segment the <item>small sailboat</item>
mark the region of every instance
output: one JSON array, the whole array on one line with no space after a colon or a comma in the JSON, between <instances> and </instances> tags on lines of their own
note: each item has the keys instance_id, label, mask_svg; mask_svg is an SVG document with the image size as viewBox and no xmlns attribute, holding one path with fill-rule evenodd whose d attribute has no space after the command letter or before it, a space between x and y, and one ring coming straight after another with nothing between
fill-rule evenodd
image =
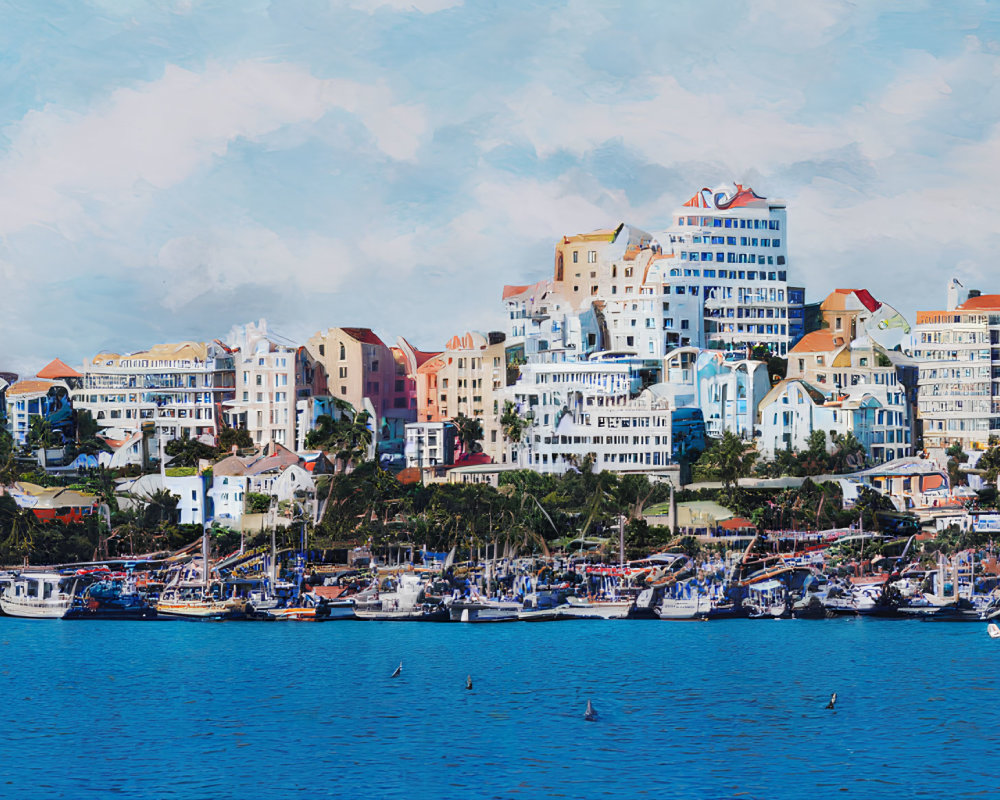
<instances>
[{"instance_id":1,"label":"small sailboat","mask_svg":"<svg viewBox=\"0 0 1000 800\"><path fill-rule=\"evenodd\" d=\"M987 630L990 637L995 639L1000 637L1000 627L995 623L991 623L987 626Z\"/></svg>"},{"instance_id":2,"label":"small sailboat","mask_svg":"<svg viewBox=\"0 0 1000 800\"><path fill-rule=\"evenodd\" d=\"M590 700L588 698L586 709L584 715L584 719L587 721L597 721L597 713L594 709Z\"/></svg>"}]
</instances>

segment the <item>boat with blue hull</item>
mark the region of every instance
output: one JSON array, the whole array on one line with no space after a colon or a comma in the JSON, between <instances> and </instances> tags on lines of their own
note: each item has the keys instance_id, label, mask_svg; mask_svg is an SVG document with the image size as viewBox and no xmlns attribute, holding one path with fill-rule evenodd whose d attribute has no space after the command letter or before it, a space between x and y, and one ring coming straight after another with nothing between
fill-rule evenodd
<instances>
[{"instance_id":1,"label":"boat with blue hull","mask_svg":"<svg viewBox=\"0 0 1000 800\"><path fill-rule=\"evenodd\" d=\"M126 579L114 579L110 578L91 584L75 597L72 604L62 618L68 620L92 620L97 619L120 620L148 620L157 619L158 615L157 609L149 603L146 597L135 589L134 582Z\"/></svg>"}]
</instances>

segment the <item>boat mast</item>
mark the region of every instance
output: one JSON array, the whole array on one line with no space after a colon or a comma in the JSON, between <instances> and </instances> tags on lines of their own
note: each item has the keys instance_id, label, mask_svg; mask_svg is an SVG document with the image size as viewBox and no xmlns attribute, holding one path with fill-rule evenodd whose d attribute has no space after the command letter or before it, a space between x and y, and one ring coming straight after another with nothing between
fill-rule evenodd
<instances>
[{"instance_id":1,"label":"boat mast","mask_svg":"<svg viewBox=\"0 0 1000 800\"><path fill-rule=\"evenodd\" d=\"M204 594L207 598L209 591L209 578L210 574L208 558L208 528L203 523L202 549L203 567L203 582Z\"/></svg>"}]
</instances>

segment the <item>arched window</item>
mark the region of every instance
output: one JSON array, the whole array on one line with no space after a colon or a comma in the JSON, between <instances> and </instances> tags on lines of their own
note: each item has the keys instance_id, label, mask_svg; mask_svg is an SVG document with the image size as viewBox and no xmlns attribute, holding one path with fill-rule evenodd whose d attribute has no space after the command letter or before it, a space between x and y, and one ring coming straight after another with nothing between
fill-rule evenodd
<instances>
[{"instance_id":1,"label":"arched window","mask_svg":"<svg viewBox=\"0 0 1000 800\"><path fill-rule=\"evenodd\" d=\"M341 361L346 359L346 347L342 341L340 344L340 353L339 357Z\"/></svg>"},{"instance_id":2,"label":"arched window","mask_svg":"<svg viewBox=\"0 0 1000 800\"><path fill-rule=\"evenodd\" d=\"M562 282L563 280L564 269L563 264L563 256L562 252L557 253L556 272L556 281Z\"/></svg>"}]
</instances>

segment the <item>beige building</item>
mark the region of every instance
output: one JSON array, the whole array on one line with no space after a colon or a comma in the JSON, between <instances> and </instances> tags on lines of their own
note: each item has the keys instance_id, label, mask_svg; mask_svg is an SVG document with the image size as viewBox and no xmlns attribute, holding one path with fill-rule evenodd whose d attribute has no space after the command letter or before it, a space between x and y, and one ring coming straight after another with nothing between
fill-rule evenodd
<instances>
[{"instance_id":1,"label":"beige building","mask_svg":"<svg viewBox=\"0 0 1000 800\"><path fill-rule=\"evenodd\" d=\"M403 352L385 345L370 328L328 328L312 336L306 346L311 357L324 366L330 393L334 398L348 402L357 410L364 409L364 398L368 398L378 417L393 416L393 412L415 411L416 403L413 390L413 378L408 374L407 360Z\"/></svg>"},{"instance_id":2,"label":"beige building","mask_svg":"<svg viewBox=\"0 0 1000 800\"><path fill-rule=\"evenodd\" d=\"M505 334L469 332L461 336L455 336L448 342L445 351L427 360L418 368L416 378L417 418L419 422L441 422L454 419L460 415L479 419L484 429L483 451L495 461L500 461L505 450L499 420L503 407L498 392L506 386L506 367Z\"/></svg>"},{"instance_id":3,"label":"beige building","mask_svg":"<svg viewBox=\"0 0 1000 800\"><path fill-rule=\"evenodd\" d=\"M277 342L268 331L266 320L232 328L229 336L229 345L234 349L235 387L235 398L224 405L228 425L247 429L256 445L263 446L271 442L288 447L295 447L298 440L297 402L301 394L307 396L315 391L323 392L322 372L311 363L306 370L300 362L309 357L304 348ZM304 384L305 375L312 383Z\"/></svg>"}]
</instances>

